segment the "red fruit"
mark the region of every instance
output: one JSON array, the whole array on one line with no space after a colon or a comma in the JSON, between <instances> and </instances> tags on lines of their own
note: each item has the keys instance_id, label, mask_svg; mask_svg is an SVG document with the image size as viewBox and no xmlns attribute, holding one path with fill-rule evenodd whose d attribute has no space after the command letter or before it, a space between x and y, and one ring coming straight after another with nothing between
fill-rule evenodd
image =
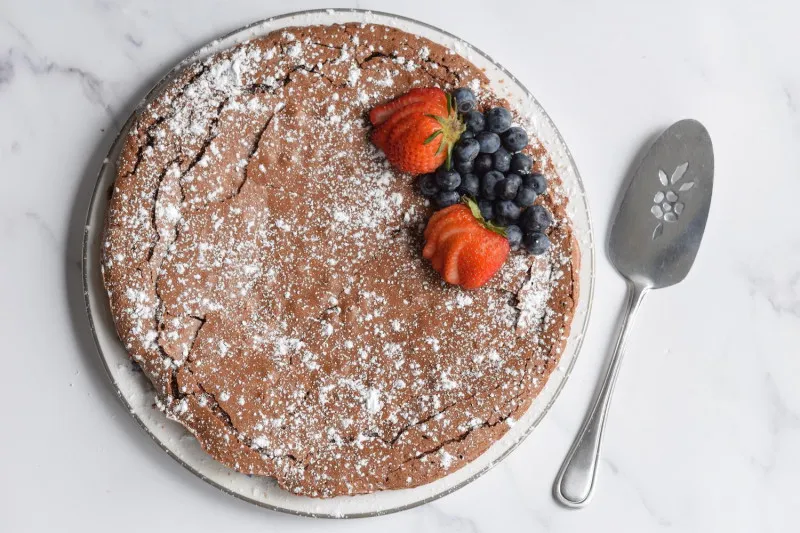
<instances>
[{"instance_id":1,"label":"red fruit","mask_svg":"<svg viewBox=\"0 0 800 533\"><path fill-rule=\"evenodd\" d=\"M428 114L433 115L441 115L446 113L446 102L435 100L427 100L410 104L397 110L386 120L374 129L370 138L374 144L385 151L385 143L392 129L401 121L410 115L419 114L424 115Z\"/></svg>"},{"instance_id":2,"label":"red fruit","mask_svg":"<svg viewBox=\"0 0 800 533\"><path fill-rule=\"evenodd\" d=\"M468 289L478 288L487 282L501 267L507 258L510 248L508 241L504 236L488 228L473 213L477 211L461 203L444 209L434 214L429 221L424 233L426 241L422 256L430 260L433 268L449 283Z\"/></svg>"},{"instance_id":3,"label":"red fruit","mask_svg":"<svg viewBox=\"0 0 800 533\"><path fill-rule=\"evenodd\" d=\"M434 102L438 102L446 107L446 94L440 88L415 88L402 95L384 104L374 107L370 112L369 117L373 126L377 126L385 121L396 111L410 104L429 100Z\"/></svg>"},{"instance_id":4,"label":"red fruit","mask_svg":"<svg viewBox=\"0 0 800 533\"><path fill-rule=\"evenodd\" d=\"M465 128L452 104L451 97L439 88L416 88L388 103L372 108L369 119L376 127L371 136L373 143L384 151L389 162L399 170L413 174L432 172L448 159L453 145L458 139Z\"/></svg>"}]
</instances>

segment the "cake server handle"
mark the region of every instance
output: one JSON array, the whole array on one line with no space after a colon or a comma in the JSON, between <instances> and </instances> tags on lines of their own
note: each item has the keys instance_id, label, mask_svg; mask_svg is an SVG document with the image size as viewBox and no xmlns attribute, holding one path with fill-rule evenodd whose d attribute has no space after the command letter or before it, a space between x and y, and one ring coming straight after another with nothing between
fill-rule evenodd
<instances>
[{"instance_id":1,"label":"cake server handle","mask_svg":"<svg viewBox=\"0 0 800 533\"><path fill-rule=\"evenodd\" d=\"M629 281L628 292L627 311L619 331L619 335L604 377L597 392L591 409L556 478L554 486L554 496L562 504L571 508L580 508L587 505L593 493L600 453L601 442L606 418L614 386L624 352L630 328L649 287Z\"/></svg>"}]
</instances>

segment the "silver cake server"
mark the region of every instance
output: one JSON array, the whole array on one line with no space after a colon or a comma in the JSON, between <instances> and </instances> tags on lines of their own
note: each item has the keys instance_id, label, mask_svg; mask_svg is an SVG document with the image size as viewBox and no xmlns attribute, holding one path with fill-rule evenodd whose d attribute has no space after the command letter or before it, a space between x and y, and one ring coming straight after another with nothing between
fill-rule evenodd
<instances>
[{"instance_id":1,"label":"silver cake server","mask_svg":"<svg viewBox=\"0 0 800 533\"><path fill-rule=\"evenodd\" d=\"M554 494L557 500L568 507L577 508L585 506L593 494L603 431L613 389L617 377L629 330L640 305L649 290L671 286L683 280L694 262L707 221L712 193L714 160L711 140L705 127L696 120L682 120L669 127L654 143L636 169L618 206L618 211L610 229L607 253L611 262L628 283L628 307L605 376L598 390L590 411L555 481Z\"/></svg>"}]
</instances>

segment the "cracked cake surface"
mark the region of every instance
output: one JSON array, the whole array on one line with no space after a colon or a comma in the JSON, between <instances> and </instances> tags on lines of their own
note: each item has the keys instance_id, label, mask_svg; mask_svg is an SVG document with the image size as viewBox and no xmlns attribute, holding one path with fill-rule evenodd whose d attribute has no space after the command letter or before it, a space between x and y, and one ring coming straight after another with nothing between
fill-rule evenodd
<instances>
[{"instance_id":1,"label":"cracked cake surface","mask_svg":"<svg viewBox=\"0 0 800 533\"><path fill-rule=\"evenodd\" d=\"M392 170L381 152L369 142L368 109L416 86L472 87L483 106L499 102L483 73L463 57L427 39L377 24L288 27L187 66L137 117L120 156L106 218L102 261L103 277L119 338L155 387L159 407L185 426L213 458L242 473L274 477L287 491L321 498L416 486L438 479L472 461L505 433L526 410L556 366L566 342L576 302L579 257L558 175L543 146L534 138L526 150L552 183L549 192L538 199L554 214L550 252L537 257L516 251L489 284L471 292L444 283L421 256L422 230L433 209L415 190L413 177Z\"/></svg>"}]
</instances>

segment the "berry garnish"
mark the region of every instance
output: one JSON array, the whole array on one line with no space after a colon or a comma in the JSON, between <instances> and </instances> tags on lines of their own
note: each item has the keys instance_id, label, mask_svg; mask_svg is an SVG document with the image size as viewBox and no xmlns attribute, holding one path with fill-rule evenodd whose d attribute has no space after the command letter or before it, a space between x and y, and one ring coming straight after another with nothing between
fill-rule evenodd
<instances>
[{"instance_id":1,"label":"berry garnish","mask_svg":"<svg viewBox=\"0 0 800 533\"><path fill-rule=\"evenodd\" d=\"M396 111L410 104L426 101L439 101L442 106L446 105L446 95L441 89L435 88L415 88L402 95L384 104L374 107L368 115L373 126L377 126L385 121Z\"/></svg>"},{"instance_id":2,"label":"berry garnish","mask_svg":"<svg viewBox=\"0 0 800 533\"><path fill-rule=\"evenodd\" d=\"M478 176L482 176L493 168L493 160L491 154L482 153L477 156L473 163L473 170Z\"/></svg>"},{"instance_id":3,"label":"berry garnish","mask_svg":"<svg viewBox=\"0 0 800 533\"><path fill-rule=\"evenodd\" d=\"M536 192L532 189L527 187L520 187L514 200L520 207L528 207L533 205L537 196Z\"/></svg>"},{"instance_id":4,"label":"berry garnish","mask_svg":"<svg viewBox=\"0 0 800 533\"><path fill-rule=\"evenodd\" d=\"M495 221L501 226L506 226L515 222L520 218L521 210L519 206L513 202L508 200L500 200L495 202L494 209Z\"/></svg>"},{"instance_id":5,"label":"berry garnish","mask_svg":"<svg viewBox=\"0 0 800 533\"><path fill-rule=\"evenodd\" d=\"M473 161L479 153L480 147L479 142L473 138L466 138L462 135L461 139L454 145L452 153L455 161Z\"/></svg>"},{"instance_id":6,"label":"berry garnish","mask_svg":"<svg viewBox=\"0 0 800 533\"><path fill-rule=\"evenodd\" d=\"M453 146L458 140L465 128L453 106L452 96L437 88L414 89L389 102L373 108L370 113L370 119L373 125L377 126L372 135L373 142L384 151L389 162L399 170L413 174L432 172L444 162L450 168L450 154Z\"/></svg>"},{"instance_id":7,"label":"berry garnish","mask_svg":"<svg viewBox=\"0 0 800 533\"><path fill-rule=\"evenodd\" d=\"M475 134L479 133L485 129L485 119L483 114L477 111L471 111L463 115L463 119L467 130Z\"/></svg>"},{"instance_id":8,"label":"berry garnish","mask_svg":"<svg viewBox=\"0 0 800 533\"><path fill-rule=\"evenodd\" d=\"M426 243L423 250L423 257L430 260L432 266L447 282L467 289L478 288L487 282L501 267L507 258L510 249L509 240L490 224L484 221L474 201L467 204L452 205L434 214L429 221L424 233Z\"/></svg>"},{"instance_id":9,"label":"berry garnish","mask_svg":"<svg viewBox=\"0 0 800 533\"><path fill-rule=\"evenodd\" d=\"M513 225L509 225L505 228L506 232L506 236L509 242L509 244L512 250L516 250L520 246L522 239L523 235L521 230L518 226L511 224Z\"/></svg>"},{"instance_id":10,"label":"berry garnish","mask_svg":"<svg viewBox=\"0 0 800 533\"><path fill-rule=\"evenodd\" d=\"M479 195L480 180L476 174L472 173L467 173L461 176L461 183L458 189L458 192L464 195L475 198Z\"/></svg>"},{"instance_id":11,"label":"berry garnish","mask_svg":"<svg viewBox=\"0 0 800 533\"><path fill-rule=\"evenodd\" d=\"M476 99L474 94L469 88L460 88L453 91L452 95L455 101L457 109L459 113L467 113L475 109L476 105Z\"/></svg>"},{"instance_id":12,"label":"berry garnish","mask_svg":"<svg viewBox=\"0 0 800 533\"><path fill-rule=\"evenodd\" d=\"M546 252L549 248L551 244L549 238L543 233L537 231L537 232L524 233L522 240L522 244L527 251L533 255L540 255Z\"/></svg>"},{"instance_id":13,"label":"berry garnish","mask_svg":"<svg viewBox=\"0 0 800 533\"><path fill-rule=\"evenodd\" d=\"M508 172L510 168L511 155L504 147L500 147L492 154L493 162L493 169L502 172Z\"/></svg>"},{"instance_id":14,"label":"berry garnish","mask_svg":"<svg viewBox=\"0 0 800 533\"><path fill-rule=\"evenodd\" d=\"M453 167L459 174L464 175L470 173L474 171L474 161L456 161L453 163Z\"/></svg>"},{"instance_id":15,"label":"berry garnish","mask_svg":"<svg viewBox=\"0 0 800 533\"><path fill-rule=\"evenodd\" d=\"M524 232L541 231L549 227L552 223L552 218L547 209L540 205L534 205L522 212L519 221L519 225Z\"/></svg>"},{"instance_id":16,"label":"berry garnish","mask_svg":"<svg viewBox=\"0 0 800 533\"><path fill-rule=\"evenodd\" d=\"M496 198L496 187L497 183L504 179L503 174L493 170L486 173L481 179L480 194L482 199L493 200Z\"/></svg>"},{"instance_id":17,"label":"berry garnish","mask_svg":"<svg viewBox=\"0 0 800 533\"><path fill-rule=\"evenodd\" d=\"M436 195L440 191L436 183L434 175L429 173L421 176L418 180L418 186L421 194L425 197L430 198Z\"/></svg>"},{"instance_id":18,"label":"berry garnish","mask_svg":"<svg viewBox=\"0 0 800 533\"><path fill-rule=\"evenodd\" d=\"M435 176L436 183L439 189L443 191L455 191L461 183L461 177L459 173L453 170L447 170L443 167L437 170Z\"/></svg>"},{"instance_id":19,"label":"berry garnish","mask_svg":"<svg viewBox=\"0 0 800 533\"><path fill-rule=\"evenodd\" d=\"M439 209L445 208L452 205L457 204L460 200L460 196L458 192L454 191L440 191L435 197L435 202Z\"/></svg>"},{"instance_id":20,"label":"berry garnish","mask_svg":"<svg viewBox=\"0 0 800 533\"><path fill-rule=\"evenodd\" d=\"M519 174L528 174L532 167L532 159L527 155L523 153L514 153L511 158L509 171Z\"/></svg>"},{"instance_id":21,"label":"berry garnish","mask_svg":"<svg viewBox=\"0 0 800 533\"><path fill-rule=\"evenodd\" d=\"M510 128L502 134L502 142L504 147L510 152L516 152L522 150L528 143L528 136L526 132L523 128L515 126Z\"/></svg>"},{"instance_id":22,"label":"berry garnish","mask_svg":"<svg viewBox=\"0 0 800 533\"><path fill-rule=\"evenodd\" d=\"M501 144L501 140L498 134L488 131L484 131L476 134L475 139L479 143L480 153L493 153L497 151Z\"/></svg>"},{"instance_id":23,"label":"berry garnish","mask_svg":"<svg viewBox=\"0 0 800 533\"><path fill-rule=\"evenodd\" d=\"M495 189L495 194L499 200L514 200L522 184L522 180L517 174L510 173L505 176L505 178L497 183Z\"/></svg>"},{"instance_id":24,"label":"berry garnish","mask_svg":"<svg viewBox=\"0 0 800 533\"><path fill-rule=\"evenodd\" d=\"M486 129L491 132L498 133L498 134L506 131L511 127L512 117L510 111L502 107L495 107L485 113Z\"/></svg>"},{"instance_id":25,"label":"berry garnish","mask_svg":"<svg viewBox=\"0 0 800 533\"><path fill-rule=\"evenodd\" d=\"M486 220L492 220L494 217L494 211L493 204L490 200L482 199L478 201L478 206L482 217Z\"/></svg>"},{"instance_id":26,"label":"berry garnish","mask_svg":"<svg viewBox=\"0 0 800 533\"><path fill-rule=\"evenodd\" d=\"M546 191L547 187L547 181L543 174L536 173L525 176L524 181L524 186L532 189L538 194L542 194Z\"/></svg>"}]
</instances>

